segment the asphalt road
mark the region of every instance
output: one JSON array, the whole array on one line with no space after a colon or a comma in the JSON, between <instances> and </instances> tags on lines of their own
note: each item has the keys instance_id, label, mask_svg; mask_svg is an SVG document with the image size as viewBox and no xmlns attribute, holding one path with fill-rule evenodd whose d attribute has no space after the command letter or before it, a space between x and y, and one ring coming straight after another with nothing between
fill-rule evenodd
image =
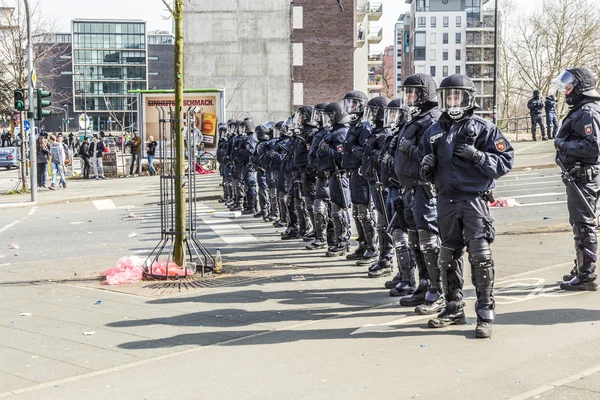
<instances>
[{"instance_id":1,"label":"asphalt road","mask_svg":"<svg viewBox=\"0 0 600 400\"><path fill-rule=\"evenodd\" d=\"M145 255L153 249L159 238L157 195L3 210L0 217L0 333L4 339L0 345L0 398L29 399L167 399L176 394L181 399L323 399L328 398L445 399L597 399L600 395L600 349L592 344L600 340L600 307L596 293L572 294L558 291L556 280L570 268L573 256L571 235L567 232L528 234L528 228L567 223L564 189L556 170L514 172L499 181L495 195L514 198L522 206L492 209L498 231L516 228L521 234L499 234L493 248L496 267L497 319L492 340L474 340L474 294L466 268L468 325L435 331L426 328L427 319L399 306L382 287L384 279L366 279L365 268L304 250L305 242L281 242L278 230L255 218L224 219L212 217L213 211L223 211L223 206L213 201L199 204L199 238L212 251L221 248L227 269L256 269L256 279L236 286L210 288L168 296L148 296L122 288L110 288L74 281L59 285L45 280L90 276L123 255ZM32 312L31 317L20 317L22 312ZM95 331L93 336L81 335L85 331Z\"/></svg>"}]
</instances>

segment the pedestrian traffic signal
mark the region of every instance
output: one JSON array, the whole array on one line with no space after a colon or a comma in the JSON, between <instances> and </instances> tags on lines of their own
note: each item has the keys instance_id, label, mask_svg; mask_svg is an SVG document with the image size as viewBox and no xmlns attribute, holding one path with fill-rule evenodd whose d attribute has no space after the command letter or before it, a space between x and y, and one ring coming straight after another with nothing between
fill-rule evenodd
<instances>
[{"instance_id":1,"label":"pedestrian traffic signal","mask_svg":"<svg viewBox=\"0 0 600 400\"><path fill-rule=\"evenodd\" d=\"M51 102L46 100L41 100L51 96L51 92L41 89L37 89L37 96L36 119L41 120L45 116L51 115L51 110L44 110L44 107L47 107L51 105Z\"/></svg>"},{"instance_id":2,"label":"pedestrian traffic signal","mask_svg":"<svg viewBox=\"0 0 600 400\"><path fill-rule=\"evenodd\" d=\"M20 111L25 111L25 89L19 88L14 90L14 106L15 110Z\"/></svg>"}]
</instances>

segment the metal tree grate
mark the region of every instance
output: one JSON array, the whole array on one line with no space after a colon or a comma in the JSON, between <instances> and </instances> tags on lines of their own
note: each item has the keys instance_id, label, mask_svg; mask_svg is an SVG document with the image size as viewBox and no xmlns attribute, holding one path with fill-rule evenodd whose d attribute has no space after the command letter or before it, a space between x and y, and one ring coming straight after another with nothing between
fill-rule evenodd
<instances>
[{"instance_id":1,"label":"metal tree grate","mask_svg":"<svg viewBox=\"0 0 600 400\"><path fill-rule=\"evenodd\" d=\"M215 260L198 238L197 231L198 226L196 200L196 175L195 171L196 149L194 141L194 125L197 108L188 108L186 116L188 129L185 135L186 143L186 156L189 165L188 172L185 177L185 186L187 190L186 206L187 212L185 216L187 222L183 240L186 254L183 267L185 277L169 276L169 266L173 260L174 244L176 234L175 223L175 195L177 174L175 154L175 135L180 134L175 129L175 122L178 117L173 108L156 107L159 115L159 144L160 189L161 239L144 263L145 275L158 279L177 279L179 287L184 280L199 272L202 277L213 272L215 265ZM156 267L160 262L164 263L165 269L165 275L156 273Z\"/></svg>"}]
</instances>

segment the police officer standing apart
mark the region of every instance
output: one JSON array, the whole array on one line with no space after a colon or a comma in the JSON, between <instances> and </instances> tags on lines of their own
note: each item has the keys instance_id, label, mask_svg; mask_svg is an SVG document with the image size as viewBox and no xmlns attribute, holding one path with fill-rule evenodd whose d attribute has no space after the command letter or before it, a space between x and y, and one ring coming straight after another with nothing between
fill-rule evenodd
<instances>
[{"instance_id":1,"label":"police officer standing apart","mask_svg":"<svg viewBox=\"0 0 600 400\"><path fill-rule=\"evenodd\" d=\"M222 178L223 193L223 197L217 201L224 203L229 201L231 197L231 192L228 183L231 178L231 174L230 167L226 160L226 151L228 143L229 138L229 134L226 123L218 123L219 140L217 148L216 158L219 164L219 171Z\"/></svg>"},{"instance_id":2,"label":"police officer standing apart","mask_svg":"<svg viewBox=\"0 0 600 400\"><path fill-rule=\"evenodd\" d=\"M350 229L350 220L348 210L350 203L349 181L346 172L339 168L342 158L343 149L348 129L350 118L344 109L342 104L338 102L328 104L324 109L323 114L324 125L329 127L329 132L319 145L318 157L320 170L327 171L329 176L328 183L332 204L331 215L336 243L328 248L326 255L330 257L341 256L347 253L349 249Z\"/></svg>"},{"instance_id":3,"label":"police officer standing apart","mask_svg":"<svg viewBox=\"0 0 600 400\"><path fill-rule=\"evenodd\" d=\"M368 265L377 260L378 255L375 213L372 206L368 180L362 174L361 168L363 151L365 142L371 133L371 126L363 121L366 104L369 98L362 91L353 91L346 94L344 98L344 108L350 119L350 126L344 142L344 147L341 162L341 168L345 169L349 175L349 179L352 208L352 214L358 234L358 248L352 253L345 257L349 260L356 261L358 265Z\"/></svg>"},{"instance_id":4,"label":"police officer standing apart","mask_svg":"<svg viewBox=\"0 0 600 400\"><path fill-rule=\"evenodd\" d=\"M512 168L514 152L509 142L495 125L489 121L474 115L474 111L478 106L475 101L475 87L468 77L459 74L449 76L441 82L438 95L443 113L439 121L428 129L421 142L420 149L424 155L421 165L422 178L435 182L438 196L438 218L442 244L439 255L439 269L436 273L441 279L446 305L437 318L429 320L428 327L439 328L455 324L466 324L462 289L464 284L462 261L463 247L467 247L471 269L472 282L475 287L477 300L475 305L477 316L476 338L491 338L495 304L493 295L494 277L494 263L490 246L495 237L493 222L487 203L493 198L491 192L496 180L509 172ZM432 275L432 282L437 278Z\"/></svg>"},{"instance_id":5,"label":"police officer standing apart","mask_svg":"<svg viewBox=\"0 0 600 400\"><path fill-rule=\"evenodd\" d=\"M540 90L533 90L533 97L529 100L527 105L530 111L531 120L532 128L532 140L535 141L537 140L536 135L536 125L540 126L542 136L542 140L547 140L544 126L542 118L542 111L544 108L544 104L540 97Z\"/></svg>"},{"instance_id":6,"label":"police officer standing apart","mask_svg":"<svg viewBox=\"0 0 600 400\"><path fill-rule=\"evenodd\" d=\"M400 184L404 188L403 199L405 218L408 225L408 241L419 271L419 284L412 295L401 298L400 304L404 306L424 306L414 311L424 314L437 312L443 308L443 302L439 295L439 283L434 278L430 283L430 276L437 268L439 245L437 215L435 194L430 183L421 181L419 174L421 157L418 146L426 129L436 122L441 114L438 107L435 81L428 74L415 74L406 78L401 88L405 104L410 108L412 119L404 126L399 135L394 164L394 169ZM390 295L396 295L391 290Z\"/></svg>"},{"instance_id":7,"label":"police officer standing apart","mask_svg":"<svg viewBox=\"0 0 600 400\"><path fill-rule=\"evenodd\" d=\"M553 83L564 93L566 102L570 109L555 140L556 158L557 162L561 162L574 180L573 184L579 189L580 193L563 178L566 184L567 204L569 215L569 221L573 228L576 255L575 266L571 273L562 278L566 281L560 284L561 289L573 291L597 290L598 286L595 274L597 255L596 217L595 213L600 191L600 105L596 102L600 99L600 95L596 89L596 80L588 69L581 68L564 70Z\"/></svg>"},{"instance_id":8,"label":"police officer standing apart","mask_svg":"<svg viewBox=\"0 0 600 400\"><path fill-rule=\"evenodd\" d=\"M545 101L546 124L548 131L548 138L552 139L556 137L558 130L558 121L556 111L556 100L554 95L549 95ZM551 125L552 127L552 134L551 131Z\"/></svg>"}]
</instances>

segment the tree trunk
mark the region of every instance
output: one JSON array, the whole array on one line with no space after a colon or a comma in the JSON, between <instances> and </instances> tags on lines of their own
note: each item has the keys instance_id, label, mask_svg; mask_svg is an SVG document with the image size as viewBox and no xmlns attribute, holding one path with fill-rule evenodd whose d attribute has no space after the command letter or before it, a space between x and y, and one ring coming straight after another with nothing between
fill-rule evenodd
<instances>
[{"instance_id":1,"label":"tree trunk","mask_svg":"<svg viewBox=\"0 0 600 400\"><path fill-rule=\"evenodd\" d=\"M173 16L175 23L174 78L175 86L175 144L176 148L175 183L175 227L176 231L174 245L174 252L173 257L178 266L185 266L186 218L186 196L184 184L185 183L184 154L184 141L182 128L183 92L183 4L184 0L175 0L173 7ZM190 174L194 170L190 167Z\"/></svg>"},{"instance_id":2,"label":"tree trunk","mask_svg":"<svg viewBox=\"0 0 600 400\"><path fill-rule=\"evenodd\" d=\"M21 169L20 167L22 190L27 191L28 184L27 181L27 165L26 160L30 158L26 156L25 135L23 117L26 115L22 113L20 120L20 151L21 161L20 159Z\"/></svg>"}]
</instances>

